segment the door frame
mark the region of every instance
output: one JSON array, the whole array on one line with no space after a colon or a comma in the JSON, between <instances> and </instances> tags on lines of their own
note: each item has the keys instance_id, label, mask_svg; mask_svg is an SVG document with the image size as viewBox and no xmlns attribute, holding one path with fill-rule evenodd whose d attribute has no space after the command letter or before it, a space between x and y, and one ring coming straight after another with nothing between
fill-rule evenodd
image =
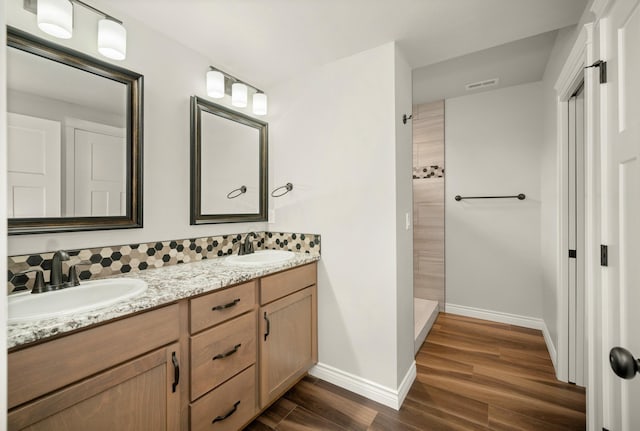
<instances>
[{"instance_id":1,"label":"door frame","mask_svg":"<svg viewBox=\"0 0 640 431\"><path fill-rule=\"evenodd\" d=\"M597 369L602 367L600 348L596 343L599 338L602 315L600 294L601 290L601 271L599 259L599 249L601 234L601 184L600 180L601 144L599 125L601 119L598 72L595 68L584 69L595 62L593 41L594 23L588 23L583 26L554 87L556 91L557 101L557 214L557 270L556 274L557 292L557 340L556 375L559 380L567 382L568 378L569 341L568 332L569 303L568 292L568 157L566 150L568 143L568 100L575 91L580 82L584 79L585 105L585 247L584 253L585 275L585 321L587 341L587 375L585 380L587 395L587 417L588 429L595 430L600 422L602 381L597 377L602 374ZM601 2L596 1L598 8Z\"/></svg>"}]
</instances>

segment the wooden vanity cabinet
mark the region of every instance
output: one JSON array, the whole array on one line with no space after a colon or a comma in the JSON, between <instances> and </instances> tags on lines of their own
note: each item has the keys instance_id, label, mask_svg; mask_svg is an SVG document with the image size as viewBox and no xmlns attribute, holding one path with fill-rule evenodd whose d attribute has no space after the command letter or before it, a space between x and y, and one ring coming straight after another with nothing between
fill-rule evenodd
<instances>
[{"instance_id":1,"label":"wooden vanity cabinet","mask_svg":"<svg viewBox=\"0 0 640 431\"><path fill-rule=\"evenodd\" d=\"M100 326L10 353L8 357L8 399L11 409L8 414L8 427L9 431L20 430L74 431L79 430L158 430L177 431L180 427L180 396L179 383L180 349L177 341L179 334L176 323L178 319L178 305L166 307Z\"/></svg>"},{"instance_id":2,"label":"wooden vanity cabinet","mask_svg":"<svg viewBox=\"0 0 640 431\"><path fill-rule=\"evenodd\" d=\"M257 281L252 281L198 297L190 300L190 398L189 411L191 431L209 430L220 431L235 431L248 423L258 413L256 364L257 358L257 300Z\"/></svg>"},{"instance_id":3,"label":"wooden vanity cabinet","mask_svg":"<svg viewBox=\"0 0 640 431\"><path fill-rule=\"evenodd\" d=\"M260 287L261 305L259 314L260 324L260 405L263 409L281 396L301 378L317 361L317 296L316 277L317 265L314 263L262 278Z\"/></svg>"},{"instance_id":4,"label":"wooden vanity cabinet","mask_svg":"<svg viewBox=\"0 0 640 431\"><path fill-rule=\"evenodd\" d=\"M242 428L298 381L317 361L317 313L316 262L192 298L10 352L8 356L8 430L13 431L140 430L167 431L190 430L234 431Z\"/></svg>"}]
</instances>

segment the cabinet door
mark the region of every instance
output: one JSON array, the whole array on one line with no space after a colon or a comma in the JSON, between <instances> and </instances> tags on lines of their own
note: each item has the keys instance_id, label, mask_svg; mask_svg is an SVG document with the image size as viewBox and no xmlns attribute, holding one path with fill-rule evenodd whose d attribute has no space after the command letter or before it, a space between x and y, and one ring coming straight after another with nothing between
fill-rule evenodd
<instances>
[{"instance_id":1,"label":"cabinet door","mask_svg":"<svg viewBox=\"0 0 640 431\"><path fill-rule=\"evenodd\" d=\"M152 352L18 408L9 411L8 420L9 430L50 431L64 430L69 431L93 431L132 430L177 431L179 427L180 405L179 398L180 392L176 384L179 379L179 346L177 343Z\"/></svg>"},{"instance_id":2,"label":"cabinet door","mask_svg":"<svg viewBox=\"0 0 640 431\"><path fill-rule=\"evenodd\" d=\"M261 373L260 396L261 408L265 407L272 401L279 397L305 374L311 366L317 362L317 318L316 285L292 294L261 308L259 317L261 322L260 345L260 365Z\"/></svg>"}]
</instances>

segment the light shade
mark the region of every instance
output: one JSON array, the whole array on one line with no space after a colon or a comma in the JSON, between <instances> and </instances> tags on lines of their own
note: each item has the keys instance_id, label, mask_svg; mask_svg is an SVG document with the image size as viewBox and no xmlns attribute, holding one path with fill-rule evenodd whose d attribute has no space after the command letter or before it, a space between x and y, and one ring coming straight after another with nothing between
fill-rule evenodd
<instances>
[{"instance_id":1,"label":"light shade","mask_svg":"<svg viewBox=\"0 0 640 431\"><path fill-rule=\"evenodd\" d=\"M246 107L248 99L248 89L246 85L241 83L234 83L232 86L232 105L238 107Z\"/></svg>"},{"instance_id":2,"label":"light shade","mask_svg":"<svg viewBox=\"0 0 640 431\"><path fill-rule=\"evenodd\" d=\"M124 60L126 57L126 29L119 23L109 19L101 19L98 23L98 51L104 56L116 60Z\"/></svg>"},{"instance_id":3,"label":"light shade","mask_svg":"<svg viewBox=\"0 0 640 431\"><path fill-rule=\"evenodd\" d=\"M253 104L252 102L253 113L256 115L267 115L267 98L266 94L262 93L255 93L253 96Z\"/></svg>"},{"instance_id":4,"label":"light shade","mask_svg":"<svg viewBox=\"0 0 640 431\"><path fill-rule=\"evenodd\" d=\"M73 22L73 4L68 0L38 0L37 5L37 23L39 28L46 33L58 38L67 39L72 38Z\"/></svg>"},{"instance_id":5,"label":"light shade","mask_svg":"<svg viewBox=\"0 0 640 431\"><path fill-rule=\"evenodd\" d=\"M225 95L225 85L224 76L221 72L212 70L207 72L206 79L207 93L210 97L217 98L223 98Z\"/></svg>"}]
</instances>

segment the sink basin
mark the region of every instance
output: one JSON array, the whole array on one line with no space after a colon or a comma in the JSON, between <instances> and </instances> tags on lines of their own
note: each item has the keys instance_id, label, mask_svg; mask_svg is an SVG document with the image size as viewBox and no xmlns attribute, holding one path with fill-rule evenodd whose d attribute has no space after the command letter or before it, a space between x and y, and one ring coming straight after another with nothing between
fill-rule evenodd
<instances>
[{"instance_id":1,"label":"sink basin","mask_svg":"<svg viewBox=\"0 0 640 431\"><path fill-rule=\"evenodd\" d=\"M103 308L129 298L139 295L147 289L147 283L141 280L130 278L117 278L82 282L81 285L60 290L36 294L28 292L8 296L8 323L24 322L77 313Z\"/></svg>"},{"instance_id":2,"label":"sink basin","mask_svg":"<svg viewBox=\"0 0 640 431\"><path fill-rule=\"evenodd\" d=\"M243 255L233 255L228 257L225 262L229 264L249 266L257 266L269 264L282 263L291 259L295 256L294 252L282 250L260 250L251 254Z\"/></svg>"}]
</instances>

